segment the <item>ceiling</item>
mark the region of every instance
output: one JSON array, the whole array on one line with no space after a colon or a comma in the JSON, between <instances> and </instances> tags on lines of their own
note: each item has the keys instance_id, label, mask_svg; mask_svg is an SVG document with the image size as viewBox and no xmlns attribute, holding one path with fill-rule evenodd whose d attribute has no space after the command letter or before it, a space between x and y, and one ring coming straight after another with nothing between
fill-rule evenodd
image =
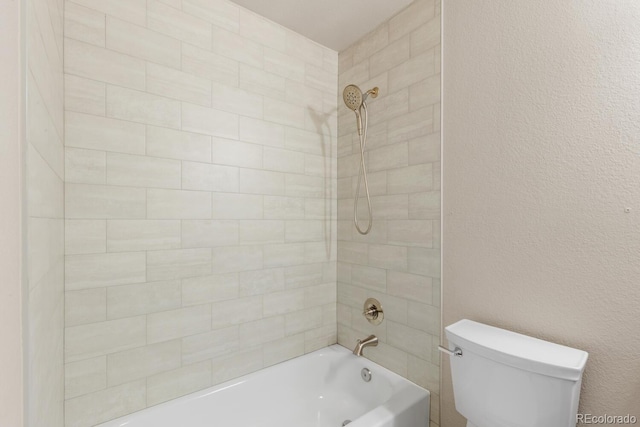
<instances>
[{"instance_id":1,"label":"ceiling","mask_svg":"<svg viewBox=\"0 0 640 427\"><path fill-rule=\"evenodd\" d=\"M411 3L414 0L244 0L232 0L236 3L336 51L342 51Z\"/></svg>"}]
</instances>

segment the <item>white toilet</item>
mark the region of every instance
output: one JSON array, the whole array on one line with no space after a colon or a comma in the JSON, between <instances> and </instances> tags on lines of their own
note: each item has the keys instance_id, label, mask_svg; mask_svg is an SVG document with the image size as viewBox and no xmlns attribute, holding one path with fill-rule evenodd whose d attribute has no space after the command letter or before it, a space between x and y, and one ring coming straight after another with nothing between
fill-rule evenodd
<instances>
[{"instance_id":1,"label":"white toilet","mask_svg":"<svg viewBox=\"0 0 640 427\"><path fill-rule=\"evenodd\" d=\"M588 356L586 352L464 319L445 328L450 350L459 349L463 352L461 356L452 355L450 359L456 410L468 420L467 427L575 427L582 376Z\"/></svg>"}]
</instances>

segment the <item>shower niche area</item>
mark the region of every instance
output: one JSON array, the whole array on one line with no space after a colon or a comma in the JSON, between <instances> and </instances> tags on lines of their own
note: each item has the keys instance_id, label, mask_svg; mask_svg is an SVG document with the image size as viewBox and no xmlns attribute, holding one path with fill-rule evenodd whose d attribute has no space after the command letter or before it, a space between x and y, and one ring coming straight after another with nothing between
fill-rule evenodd
<instances>
[{"instance_id":1,"label":"shower niche area","mask_svg":"<svg viewBox=\"0 0 640 427\"><path fill-rule=\"evenodd\" d=\"M26 425L33 427L90 427L215 385L336 343L352 349L357 340L374 333L380 344L367 350L364 356L431 391L431 427L439 425L440 259L440 0L416 0L339 53L227 0L26 0L28 92L27 141L29 276L38 282L29 284L26 323L29 339L27 361ZM367 109L366 148L362 150L357 117L343 99L343 90L351 84L363 89ZM361 311L366 298L376 298L384 307L384 323L370 324ZM358 172L366 164L367 186ZM366 93L378 87L377 97Z\"/></svg>"}]
</instances>

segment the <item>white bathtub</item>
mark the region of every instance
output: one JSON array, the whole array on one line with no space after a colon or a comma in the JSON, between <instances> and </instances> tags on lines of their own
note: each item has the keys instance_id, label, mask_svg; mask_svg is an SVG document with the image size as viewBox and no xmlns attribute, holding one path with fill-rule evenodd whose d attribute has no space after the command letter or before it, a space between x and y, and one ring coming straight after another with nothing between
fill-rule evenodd
<instances>
[{"instance_id":1,"label":"white bathtub","mask_svg":"<svg viewBox=\"0 0 640 427\"><path fill-rule=\"evenodd\" d=\"M321 427L341 427L346 420L352 420L348 427L427 427L429 423L429 392L392 372L362 357L356 357L348 350L337 344L190 395L102 424L97 427ZM371 382L365 382L361 376L361 370L366 367L372 372Z\"/></svg>"}]
</instances>

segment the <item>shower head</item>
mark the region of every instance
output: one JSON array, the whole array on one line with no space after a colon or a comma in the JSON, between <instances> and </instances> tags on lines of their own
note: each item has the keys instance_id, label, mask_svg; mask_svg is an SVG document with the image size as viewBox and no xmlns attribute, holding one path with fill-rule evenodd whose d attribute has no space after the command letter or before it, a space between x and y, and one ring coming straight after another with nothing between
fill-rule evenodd
<instances>
[{"instance_id":1,"label":"shower head","mask_svg":"<svg viewBox=\"0 0 640 427\"><path fill-rule=\"evenodd\" d=\"M345 103L348 108L352 110L357 112L361 106L364 101L363 94L359 87L355 85L351 84L346 86L343 92L343 98Z\"/></svg>"}]
</instances>

